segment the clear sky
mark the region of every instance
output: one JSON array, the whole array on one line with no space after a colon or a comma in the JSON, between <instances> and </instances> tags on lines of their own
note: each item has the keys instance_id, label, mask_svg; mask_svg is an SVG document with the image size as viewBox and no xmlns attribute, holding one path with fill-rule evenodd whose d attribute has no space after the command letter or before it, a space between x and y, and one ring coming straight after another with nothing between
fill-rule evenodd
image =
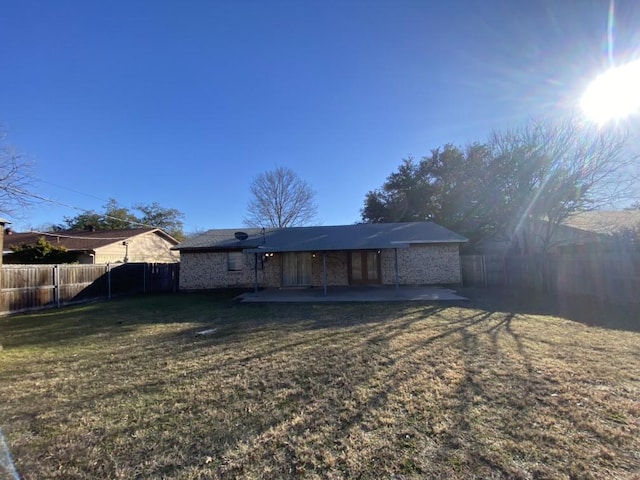
<instances>
[{"instance_id":1,"label":"clear sky","mask_svg":"<svg viewBox=\"0 0 640 480\"><path fill-rule=\"evenodd\" d=\"M185 212L185 230L241 227L249 196L249 184L256 174L280 166L290 167L315 188L320 222L326 225L356 222L367 191L379 187L408 154L419 158L438 146L484 140L492 130L517 126L534 116L563 116L576 107L588 81L607 67L607 15L610 0L481 0L477 1L379 0L202 0L68 1L1 0L0 5L0 122L9 133L8 141L35 161L38 195L81 208L99 210L109 197L126 206L153 202ZM614 50L616 62L640 56L640 1L617 0ZM59 222L79 211L46 202L30 210L23 219L12 219L18 230Z\"/></svg>"}]
</instances>

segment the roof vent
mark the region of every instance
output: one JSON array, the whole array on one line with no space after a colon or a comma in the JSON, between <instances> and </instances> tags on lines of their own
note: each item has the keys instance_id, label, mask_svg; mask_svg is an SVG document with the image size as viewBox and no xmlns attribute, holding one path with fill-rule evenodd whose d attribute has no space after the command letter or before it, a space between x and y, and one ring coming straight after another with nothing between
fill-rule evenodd
<instances>
[{"instance_id":1,"label":"roof vent","mask_svg":"<svg viewBox=\"0 0 640 480\"><path fill-rule=\"evenodd\" d=\"M234 235L237 240L242 241L246 240L247 239L249 235L245 232L239 231L234 233Z\"/></svg>"}]
</instances>

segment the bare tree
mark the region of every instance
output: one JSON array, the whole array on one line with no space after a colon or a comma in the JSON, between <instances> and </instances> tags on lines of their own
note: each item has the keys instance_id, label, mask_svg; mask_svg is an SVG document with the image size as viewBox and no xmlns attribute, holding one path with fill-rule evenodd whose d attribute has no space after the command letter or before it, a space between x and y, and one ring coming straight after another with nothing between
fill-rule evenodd
<instances>
[{"instance_id":1,"label":"bare tree","mask_svg":"<svg viewBox=\"0 0 640 480\"><path fill-rule=\"evenodd\" d=\"M291 169L284 167L277 167L276 169L259 174L253 180L250 187L252 197L247 208L247 215L243 221L246 226L290 227L307 225L315 219L317 212L317 207L314 200L315 193L309 184L303 180Z\"/></svg>"},{"instance_id":2,"label":"bare tree","mask_svg":"<svg viewBox=\"0 0 640 480\"><path fill-rule=\"evenodd\" d=\"M616 128L600 128L584 125L574 119L558 123L539 121L533 122L521 129L493 134L490 143L494 156L501 168L497 170L510 182L501 182L503 195L508 195L512 208L508 215L513 233L529 218L538 221L541 226L535 234L537 238L533 239L540 247L541 253L546 253L553 246L558 228L568 217L580 212L610 207L630 198L638 179L631 173L638 157L629 151L627 133Z\"/></svg>"},{"instance_id":3,"label":"bare tree","mask_svg":"<svg viewBox=\"0 0 640 480\"><path fill-rule=\"evenodd\" d=\"M35 198L30 191L34 181L32 168L34 167L31 162L16 151L14 147L5 143L6 135L0 126L0 216L19 216L22 210L34 203Z\"/></svg>"}]
</instances>

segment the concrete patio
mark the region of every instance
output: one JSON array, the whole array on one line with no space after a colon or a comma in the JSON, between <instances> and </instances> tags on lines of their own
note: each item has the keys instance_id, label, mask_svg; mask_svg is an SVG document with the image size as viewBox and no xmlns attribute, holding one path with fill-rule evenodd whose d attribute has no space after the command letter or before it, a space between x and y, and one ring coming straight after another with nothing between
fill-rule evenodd
<instances>
[{"instance_id":1,"label":"concrete patio","mask_svg":"<svg viewBox=\"0 0 640 480\"><path fill-rule=\"evenodd\" d=\"M244 293L237 297L240 301L248 303L279 302L285 303L308 302L382 302L405 301L435 301L468 300L456 294L455 290L447 288L430 286L368 286L364 287L352 286L350 287L327 287L326 296L323 287L318 287L294 289L266 289L255 292Z\"/></svg>"}]
</instances>

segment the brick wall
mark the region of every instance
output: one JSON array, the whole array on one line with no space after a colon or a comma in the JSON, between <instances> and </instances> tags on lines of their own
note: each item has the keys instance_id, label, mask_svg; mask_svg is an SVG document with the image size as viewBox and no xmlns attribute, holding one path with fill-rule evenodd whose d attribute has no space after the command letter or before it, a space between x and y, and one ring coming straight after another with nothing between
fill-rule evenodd
<instances>
[{"instance_id":1,"label":"brick wall","mask_svg":"<svg viewBox=\"0 0 640 480\"><path fill-rule=\"evenodd\" d=\"M455 284L461 282L459 248L457 244L444 244L440 245L420 245L398 250L399 283L403 285L418 284ZM182 252L180 264L180 289L185 290L210 289L231 287L252 288L254 284L254 254L245 254L242 271L227 271L227 252L212 252L200 253ZM344 251L326 252L327 285L336 286L348 285L348 272L347 267L348 253ZM260 287L280 287L282 272L282 254L277 253L263 261L259 257L258 282ZM388 249L381 252L382 283L388 285L395 284L395 270L394 249ZM323 286L323 253L317 253L312 259L312 282L314 286Z\"/></svg>"},{"instance_id":2,"label":"brick wall","mask_svg":"<svg viewBox=\"0 0 640 480\"><path fill-rule=\"evenodd\" d=\"M248 267L249 261L254 259L246 254L244 257L245 264L242 271L236 271L232 272L228 271L227 254L224 252L205 252L201 253L185 253L181 254L180 266L180 289L184 290L209 289L231 287L242 287L252 280L248 275L254 271Z\"/></svg>"},{"instance_id":3,"label":"brick wall","mask_svg":"<svg viewBox=\"0 0 640 480\"><path fill-rule=\"evenodd\" d=\"M459 247L458 244L440 244L436 245L413 245L409 248L398 248L398 261L399 283L403 285L428 284L456 284L461 282ZM394 249L381 251L382 283L387 285L395 283L395 268Z\"/></svg>"},{"instance_id":4,"label":"brick wall","mask_svg":"<svg viewBox=\"0 0 640 480\"><path fill-rule=\"evenodd\" d=\"M348 255L346 251L331 251L326 253L326 267L327 285L342 286L349 284L347 267L348 261ZM318 253L315 258L312 258L312 282L314 286L323 286L323 253Z\"/></svg>"}]
</instances>

